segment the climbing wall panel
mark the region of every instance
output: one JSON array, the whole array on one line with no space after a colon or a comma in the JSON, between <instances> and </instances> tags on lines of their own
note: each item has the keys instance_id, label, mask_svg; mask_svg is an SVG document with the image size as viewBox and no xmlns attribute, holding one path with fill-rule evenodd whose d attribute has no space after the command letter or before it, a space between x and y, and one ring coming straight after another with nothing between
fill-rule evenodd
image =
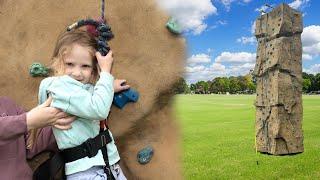
<instances>
[{"instance_id":1,"label":"climbing wall panel","mask_svg":"<svg viewBox=\"0 0 320 180\"><path fill-rule=\"evenodd\" d=\"M303 152L302 111L302 64L301 60L302 56L301 33L303 28L302 23L301 13L292 9L286 4L281 4L270 12L259 17L256 22L256 29L255 33L258 43L256 65L253 72L256 77L257 83L257 95L255 104L256 108L256 147L259 152L267 153L277 155L291 154Z\"/></svg>"}]
</instances>

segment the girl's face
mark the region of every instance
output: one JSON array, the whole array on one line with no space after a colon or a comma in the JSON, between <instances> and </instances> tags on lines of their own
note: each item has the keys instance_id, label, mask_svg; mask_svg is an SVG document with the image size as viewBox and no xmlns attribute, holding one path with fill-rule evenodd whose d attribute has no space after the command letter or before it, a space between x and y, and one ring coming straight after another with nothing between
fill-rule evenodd
<instances>
[{"instance_id":1,"label":"girl's face","mask_svg":"<svg viewBox=\"0 0 320 180\"><path fill-rule=\"evenodd\" d=\"M89 51L89 49L90 48L81 46L82 45L75 44L72 48L68 55L66 55L64 62L65 70L65 74L68 75L74 79L84 84L89 83L93 73L93 60L92 56Z\"/></svg>"}]
</instances>

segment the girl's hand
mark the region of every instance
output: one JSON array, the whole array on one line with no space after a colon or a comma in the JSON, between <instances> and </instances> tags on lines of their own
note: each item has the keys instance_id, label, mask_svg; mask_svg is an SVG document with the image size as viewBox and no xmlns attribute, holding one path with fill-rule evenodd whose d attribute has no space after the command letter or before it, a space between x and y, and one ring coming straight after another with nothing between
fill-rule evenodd
<instances>
[{"instance_id":1,"label":"girl's hand","mask_svg":"<svg viewBox=\"0 0 320 180\"><path fill-rule=\"evenodd\" d=\"M115 79L113 84L114 90L115 93L125 90L129 89L130 87L130 86L126 84L126 80Z\"/></svg>"},{"instance_id":2,"label":"girl's hand","mask_svg":"<svg viewBox=\"0 0 320 180\"><path fill-rule=\"evenodd\" d=\"M27 112L26 116L27 128L28 130L40 128L48 126L53 126L57 128L63 130L72 128L71 127L71 123L75 120L76 116L71 116L64 112L56 108L50 106L52 99L50 96L44 103L34 108L28 112Z\"/></svg>"},{"instance_id":3,"label":"girl's hand","mask_svg":"<svg viewBox=\"0 0 320 180\"><path fill-rule=\"evenodd\" d=\"M102 72L106 72L110 73L111 71L113 61L113 57L111 49L106 56L102 56L97 50L96 54L97 60Z\"/></svg>"}]
</instances>

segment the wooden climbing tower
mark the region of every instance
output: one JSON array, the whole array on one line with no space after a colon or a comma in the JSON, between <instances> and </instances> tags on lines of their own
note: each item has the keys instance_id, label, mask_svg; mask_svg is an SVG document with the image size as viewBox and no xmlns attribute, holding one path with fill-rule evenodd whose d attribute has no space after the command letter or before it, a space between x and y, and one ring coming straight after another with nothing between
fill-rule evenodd
<instances>
[{"instance_id":1,"label":"wooden climbing tower","mask_svg":"<svg viewBox=\"0 0 320 180\"><path fill-rule=\"evenodd\" d=\"M254 72L257 81L256 114L256 122L255 126L256 132L256 145L257 151L277 155L293 154L303 152L304 150L303 143L302 120L303 116L302 97L302 53L301 34L303 30L302 19L301 13L291 8L286 4L281 4L270 12L260 16L256 21L256 28L255 35L258 41L256 64Z\"/></svg>"}]
</instances>

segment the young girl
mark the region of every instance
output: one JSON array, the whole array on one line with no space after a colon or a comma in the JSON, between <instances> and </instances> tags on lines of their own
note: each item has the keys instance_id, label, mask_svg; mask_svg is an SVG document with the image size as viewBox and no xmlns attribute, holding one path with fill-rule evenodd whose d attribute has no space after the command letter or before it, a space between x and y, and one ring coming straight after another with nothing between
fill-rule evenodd
<instances>
[{"instance_id":1,"label":"young girl","mask_svg":"<svg viewBox=\"0 0 320 180\"><path fill-rule=\"evenodd\" d=\"M53 132L60 150L69 149L80 145L90 138L96 137L99 133L99 120L103 120L107 118L113 99L114 92L118 92L129 88L129 85L121 86L126 80L115 80L110 73L112 65L113 59L111 50L105 57L96 51L97 45L96 39L85 31L77 29L72 31L66 32L59 37L54 50L52 59L53 61L52 67L54 71L54 76L42 80L39 90L39 103L44 102L50 95L53 99L51 105L77 117L77 118L72 124L72 128L68 130L60 130L53 127ZM65 164L65 172L68 179L108 179L102 167L106 166L101 149L92 158L84 157ZM107 153L111 171L115 179L126 179L118 163L120 159L114 140L110 131L109 132L112 141L107 144Z\"/></svg>"}]
</instances>

